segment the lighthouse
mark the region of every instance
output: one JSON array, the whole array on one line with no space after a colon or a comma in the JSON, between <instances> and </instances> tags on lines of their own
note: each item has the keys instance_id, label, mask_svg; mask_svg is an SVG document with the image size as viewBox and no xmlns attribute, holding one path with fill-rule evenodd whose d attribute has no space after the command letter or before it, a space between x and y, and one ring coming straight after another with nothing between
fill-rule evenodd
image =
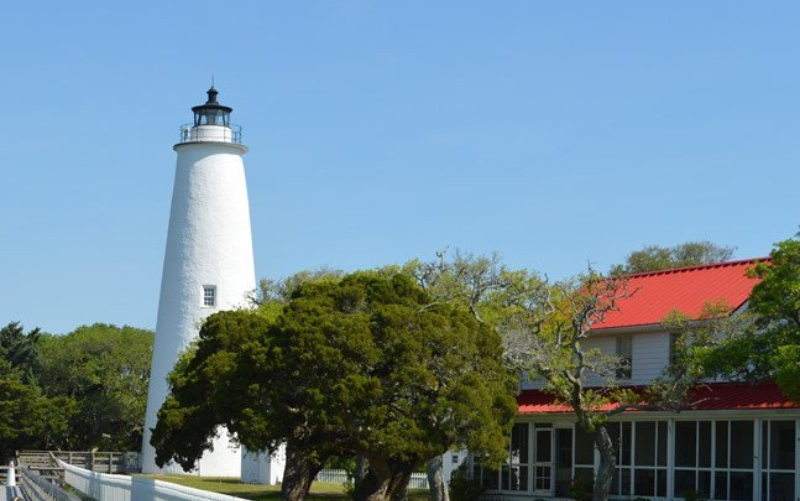
<instances>
[{"instance_id":1,"label":"lighthouse","mask_svg":"<svg viewBox=\"0 0 800 501\"><path fill-rule=\"evenodd\" d=\"M207 92L207 102L192 108L194 123L181 126L179 142L173 148L177 154L177 160L160 294L142 452L142 472L147 473L184 473L178 464L171 464L159 469L155 463L155 451L149 442L152 428L156 425L158 411L167 396L168 388L166 378L183 350L197 337L203 320L214 312L247 306L247 295L256 288L250 217L243 158L249 149L241 143L241 128L230 123L231 108L218 103L218 91L212 86ZM190 473L195 475L239 477L241 470L241 450L229 441L227 431L221 427L212 450L205 453Z\"/></svg>"}]
</instances>

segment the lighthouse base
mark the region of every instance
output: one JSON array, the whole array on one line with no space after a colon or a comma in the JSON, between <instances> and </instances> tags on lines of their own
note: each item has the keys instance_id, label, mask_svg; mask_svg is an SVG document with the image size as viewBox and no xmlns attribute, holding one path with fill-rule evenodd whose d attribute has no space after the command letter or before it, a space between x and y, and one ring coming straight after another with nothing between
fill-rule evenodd
<instances>
[{"instance_id":1,"label":"lighthouse base","mask_svg":"<svg viewBox=\"0 0 800 501\"><path fill-rule=\"evenodd\" d=\"M171 462L159 468L155 462L155 451L149 444L149 431L145 437L145 445L142 456L142 473L153 474L184 475L206 477L225 477L240 478L242 470L242 450L241 446L231 441L225 427L220 427L214 442L213 450L206 451L192 470L186 471L177 463Z\"/></svg>"},{"instance_id":2,"label":"lighthouse base","mask_svg":"<svg viewBox=\"0 0 800 501\"><path fill-rule=\"evenodd\" d=\"M281 445L276 451L257 452L249 451L243 448L242 453L241 481L244 483L269 485L276 485L282 482L285 466L285 445Z\"/></svg>"}]
</instances>

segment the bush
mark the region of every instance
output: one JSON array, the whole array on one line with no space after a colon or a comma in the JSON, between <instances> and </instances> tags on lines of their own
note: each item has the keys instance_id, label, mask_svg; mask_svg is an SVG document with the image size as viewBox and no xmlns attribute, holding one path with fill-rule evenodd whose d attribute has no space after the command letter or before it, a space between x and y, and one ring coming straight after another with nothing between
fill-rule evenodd
<instances>
[{"instance_id":1,"label":"bush","mask_svg":"<svg viewBox=\"0 0 800 501\"><path fill-rule=\"evenodd\" d=\"M480 485L480 480L471 478L467 466L467 462L463 462L456 470L452 472L451 479L448 487L451 501L477 501L485 489Z\"/></svg>"},{"instance_id":2,"label":"bush","mask_svg":"<svg viewBox=\"0 0 800 501\"><path fill-rule=\"evenodd\" d=\"M570 496L577 501L592 501L593 495L594 483L593 479L587 479L579 475L574 477L568 491Z\"/></svg>"},{"instance_id":3,"label":"bush","mask_svg":"<svg viewBox=\"0 0 800 501\"><path fill-rule=\"evenodd\" d=\"M693 489L688 489L682 493L683 498L684 496L685 501L706 501L705 499L700 497L697 492Z\"/></svg>"}]
</instances>

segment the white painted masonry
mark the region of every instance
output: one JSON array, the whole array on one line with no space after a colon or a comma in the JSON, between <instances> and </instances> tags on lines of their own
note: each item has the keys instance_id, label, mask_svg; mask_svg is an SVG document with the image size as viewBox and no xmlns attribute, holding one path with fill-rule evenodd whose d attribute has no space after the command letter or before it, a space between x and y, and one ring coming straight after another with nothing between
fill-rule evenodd
<instances>
[{"instance_id":1,"label":"white painted masonry","mask_svg":"<svg viewBox=\"0 0 800 501\"><path fill-rule=\"evenodd\" d=\"M207 316L218 311L247 307L247 294L256 288L249 207L242 155L249 151L245 146L232 142L231 128L223 125L197 125L174 148L178 155L163 272L142 453L142 468L145 473L167 472L184 473L178 465L169 465L162 470L155 465L155 450L149 445L150 431L156 424L158 411L168 392L166 377L182 352L198 335L201 323ZM191 475L239 477L241 470L241 450L229 442L227 431L220 429L213 451L204 454ZM204 287L215 287L215 306L203 306Z\"/></svg>"},{"instance_id":2,"label":"white painted masonry","mask_svg":"<svg viewBox=\"0 0 800 501\"><path fill-rule=\"evenodd\" d=\"M242 483L258 484L275 485L282 482L286 462L285 447L283 443L273 455L268 452L257 453L248 451L242 447L242 462L241 479Z\"/></svg>"}]
</instances>

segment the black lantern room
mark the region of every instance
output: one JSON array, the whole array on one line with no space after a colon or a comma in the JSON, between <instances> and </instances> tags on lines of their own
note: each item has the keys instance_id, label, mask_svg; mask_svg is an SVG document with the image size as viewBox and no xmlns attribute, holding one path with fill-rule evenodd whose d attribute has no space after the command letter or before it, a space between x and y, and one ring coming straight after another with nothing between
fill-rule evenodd
<instances>
[{"instance_id":1,"label":"black lantern room","mask_svg":"<svg viewBox=\"0 0 800 501\"><path fill-rule=\"evenodd\" d=\"M213 86L207 91L208 99L205 104L193 107L192 110L194 113L194 126L209 125L217 125L230 127L230 115L232 108L222 105L217 102L218 91Z\"/></svg>"}]
</instances>

